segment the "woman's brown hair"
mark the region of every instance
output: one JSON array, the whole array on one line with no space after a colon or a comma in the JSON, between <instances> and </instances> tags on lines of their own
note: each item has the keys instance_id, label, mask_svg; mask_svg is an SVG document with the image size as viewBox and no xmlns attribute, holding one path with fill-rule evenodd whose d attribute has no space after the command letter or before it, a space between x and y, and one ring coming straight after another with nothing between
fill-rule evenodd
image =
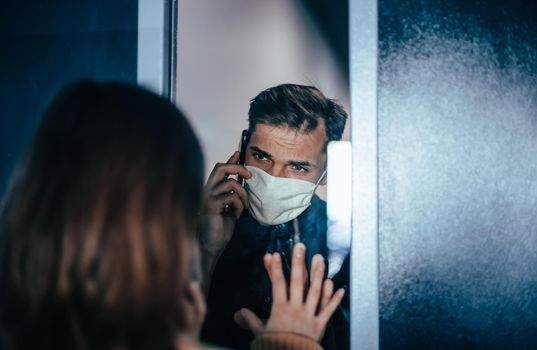
<instances>
[{"instance_id":1,"label":"woman's brown hair","mask_svg":"<svg viewBox=\"0 0 537 350\"><path fill-rule=\"evenodd\" d=\"M185 117L163 98L137 87L119 83L101 84L87 81L74 84L63 91L48 108L29 148L17 168L3 202L0 217L0 237L2 241L1 308L1 322L15 348L61 348L98 349L173 348L175 335L183 326L182 302L187 280L190 238L199 204L203 175L203 159L200 145Z\"/></svg>"}]
</instances>

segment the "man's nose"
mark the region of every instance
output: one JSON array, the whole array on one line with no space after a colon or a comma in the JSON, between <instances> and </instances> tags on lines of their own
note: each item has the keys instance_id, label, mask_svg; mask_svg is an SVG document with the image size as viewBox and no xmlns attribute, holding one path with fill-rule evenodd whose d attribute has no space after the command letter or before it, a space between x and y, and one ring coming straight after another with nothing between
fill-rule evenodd
<instances>
[{"instance_id":1,"label":"man's nose","mask_svg":"<svg viewBox=\"0 0 537 350\"><path fill-rule=\"evenodd\" d=\"M271 176L278 177L286 177L285 174L285 168L282 166L273 166L268 172Z\"/></svg>"}]
</instances>

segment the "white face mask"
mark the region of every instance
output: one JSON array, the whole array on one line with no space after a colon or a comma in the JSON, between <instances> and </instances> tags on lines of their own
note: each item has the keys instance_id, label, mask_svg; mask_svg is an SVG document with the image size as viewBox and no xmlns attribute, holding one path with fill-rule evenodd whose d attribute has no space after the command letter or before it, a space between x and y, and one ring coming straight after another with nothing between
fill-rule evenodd
<instances>
[{"instance_id":1,"label":"white face mask","mask_svg":"<svg viewBox=\"0 0 537 350\"><path fill-rule=\"evenodd\" d=\"M249 195L249 212L258 222L264 225L278 225L292 220L301 214L311 204L311 200L316 188L323 177L324 177L325 171L316 183L296 179L275 177L258 168L250 166L245 166L252 174L251 178L245 180L245 188Z\"/></svg>"}]
</instances>

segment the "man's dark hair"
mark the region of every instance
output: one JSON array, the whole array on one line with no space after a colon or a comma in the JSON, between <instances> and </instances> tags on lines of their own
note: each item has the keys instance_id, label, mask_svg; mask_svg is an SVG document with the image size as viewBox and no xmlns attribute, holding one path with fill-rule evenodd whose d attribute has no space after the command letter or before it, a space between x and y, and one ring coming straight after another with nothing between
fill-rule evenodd
<instances>
[{"instance_id":1,"label":"man's dark hair","mask_svg":"<svg viewBox=\"0 0 537 350\"><path fill-rule=\"evenodd\" d=\"M13 177L0 214L0 247L5 255L0 260L0 331L6 330L14 349L40 348L45 349L113 349L162 348L173 349L177 332L185 327L185 309L181 301L186 289L186 252L190 247L203 184L203 158L200 145L192 129L180 111L161 97L137 87L119 83L101 84L93 82L80 82L69 87L56 97L45 113L35 136Z\"/></svg>"},{"instance_id":2,"label":"man's dark hair","mask_svg":"<svg viewBox=\"0 0 537 350\"><path fill-rule=\"evenodd\" d=\"M324 121L326 132L326 143L336 140L340 140L345 126L347 114L342 107L333 100L325 97L320 90L312 86L308 86L293 84L283 84L264 90L251 100L248 116L249 122L249 132L254 132L257 124L265 124L277 126L283 125L291 128L308 132L317 128L320 120Z\"/></svg>"}]
</instances>

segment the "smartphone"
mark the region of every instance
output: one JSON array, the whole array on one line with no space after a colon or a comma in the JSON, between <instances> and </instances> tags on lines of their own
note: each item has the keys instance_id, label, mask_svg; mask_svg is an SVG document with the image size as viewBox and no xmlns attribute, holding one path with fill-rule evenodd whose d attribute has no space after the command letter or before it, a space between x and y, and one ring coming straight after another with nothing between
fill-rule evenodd
<instances>
[{"instance_id":1,"label":"smartphone","mask_svg":"<svg viewBox=\"0 0 537 350\"><path fill-rule=\"evenodd\" d=\"M249 142L250 136L250 132L249 134L248 130L243 130L242 133L240 143L240 151L239 162L237 162L241 165L245 164L246 153L246 149ZM242 185L240 186L244 186L244 179L239 175L237 179L237 181Z\"/></svg>"}]
</instances>

